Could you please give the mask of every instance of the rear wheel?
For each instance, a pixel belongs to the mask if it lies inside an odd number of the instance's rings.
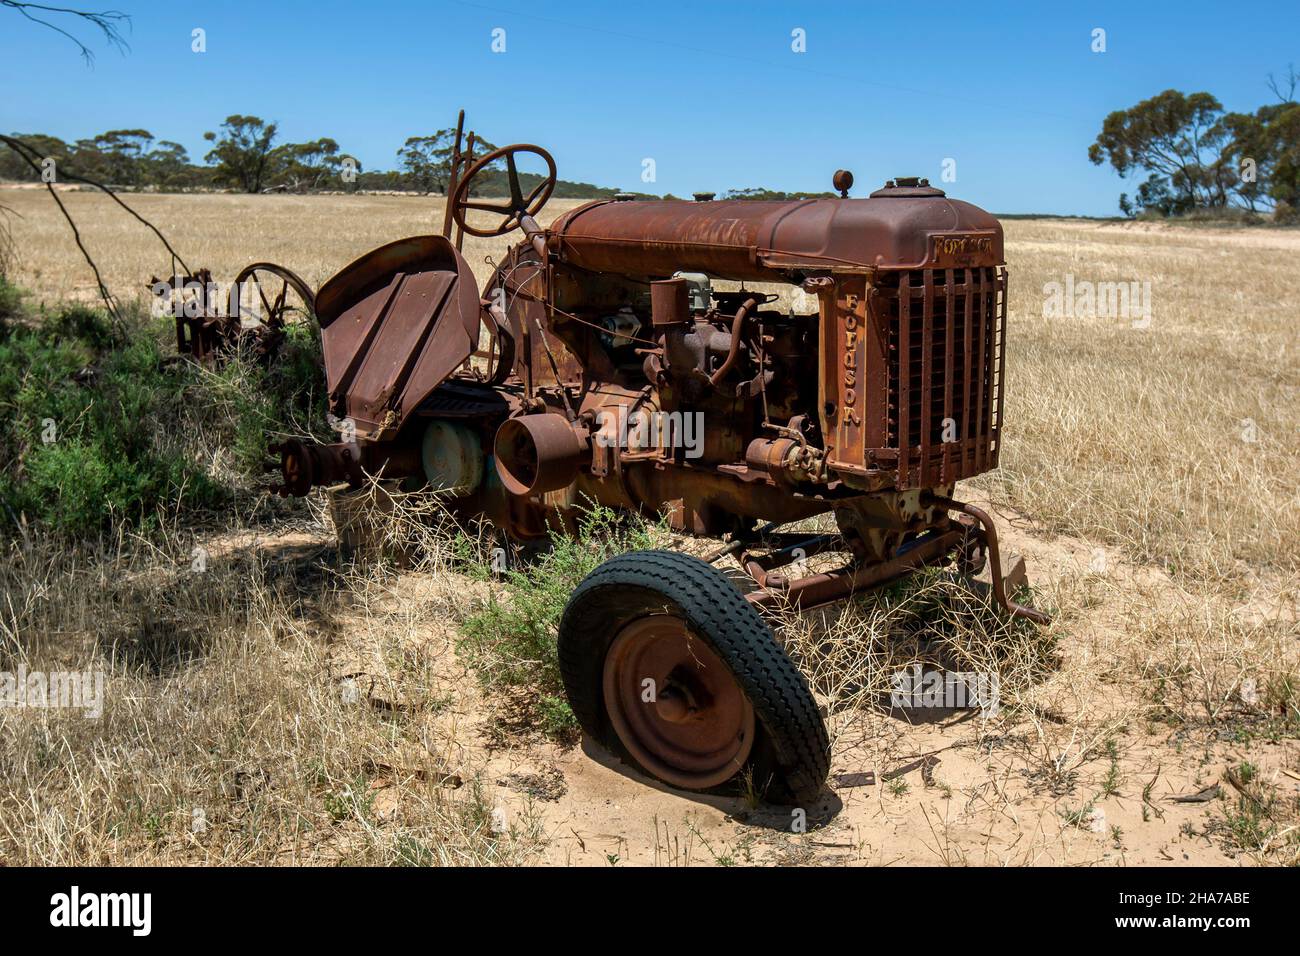
[[[640,551],[610,559],[590,574],[572,594],[559,627],[559,657],[567,697],[582,727],[590,737],[664,782],[684,789],[709,790],[735,780],[745,768],[752,768],[754,785],[772,799],[811,802],[821,794],[830,764],[827,733],[808,685],[757,612],[719,570],[694,557],[669,551]]]

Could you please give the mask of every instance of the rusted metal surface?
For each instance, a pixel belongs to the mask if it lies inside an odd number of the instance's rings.
[[[781,578],[773,580],[758,566],[751,561],[745,568],[760,585],[760,590],[747,594],[746,599],[760,607],[778,606],[786,603],[805,610],[844,600],[855,593],[877,587],[924,567],[945,564],[950,554],[963,540],[963,529],[933,530],[929,535],[915,541],[891,559],[873,564],[847,565],[833,571],[813,574],[791,581]]]
[[[549,198],[557,182],[555,162],[550,153],[540,147],[528,144],[517,144],[495,150],[482,156],[467,169],[454,190],[449,190],[450,208],[457,226],[464,232],[477,237],[495,237],[509,232],[523,224],[523,218],[536,216]],[[469,196],[475,175],[502,160],[507,164],[506,174],[510,195],[506,200],[473,199]],[[530,153],[541,157],[548,167],[548,172],[527,195],[523,194],[518,175],[515,157],[521,153]],[[466,213],[471,210],[491,213],[500,216],[500,221],[487,228],[468,225]]]
[[[820,353],[820,416],[828,465],[843,473],[865,477],[874,462],[868,460],[865,452],[871,422],[882,414],[883,409],[870,393],[871,386],[880,379],[868,377],[869,372],[880,368],[870,351],[880,349],[878,337],[872,335],[867,323],[867,281],[865,276],[851,275],[830,286],[821,286],[820,341],[825,344]]]
[[[592,202],[562,215],[549,229],[554,252],[567,264],[594,271],[665,277],[679,271],[696,271],[738,280],[782,281],[793,271],[893,268],[922,268],[943,258],[948,265],[958,259],[1003,261],[1002,228],[995,218],[971,204],[938,195],[910,196],[883,190],[870,199],[816,199],[786,202],[727,200],[698,203],[671,201]]]
[[[313,487],[347,481],[356,485],[363,477],[357,449],[346,444],[322,445],[292,439],[269,446],[268,451],[280,457],[281,482],[270,487],[271,492],[283,497],[304,495]]]
[[[388,443],[360,443],[350,442],[325,445],[291,439],[269,446],[268,452],[279,457],[280,483],[271,486],[270,491],[283,497],[304,495],[313,487],[347,482],[355,486],[361,483],[365,475],[387,479],[404,478],[418,473],[421,464],[418,447]]]
[[[980,524],[989,564],[993,594],[999,605],[1012,615],[1030,620],[1041,625],[1051,624],[1051,617],[1037,610],[1014,602],[1006,592],[1006,586],[1003,574],[996,526],[986,512],[976,506],[951,499],[937,499],[936,503],[945,508],[961,512],[973,518]]]
[[[259,262],[246,267],[234,278],[227,301],[227,313],[239,329],[239,335],[252,339],[254,350],[260,354],[273,355],[279,353],[289,324],[315,325],[315,294],[305,280],[288,268],[270,262]]]
[[[534,388],[561,385],[576,386],[582,380],[583,366],[562,338],[548,332],[547,272],[544,257],[529,243],[520,243],[511,250],[485,285],[483,298],[487,308],[507,334],[508,347],[505,371],[512,371],[516,378]]]
[[[691,317],[689,302],[689,289],[687,281],[683,277],[651,282],[651,308],[652,322],[655,327],[672,326],[690,321]]]
[[[867,423],[865,460],[891,472],[895,488],[924,488],[968,478],[997,466],[1002,413],[1003,345],[1006,311],[1006,270],[987,265],[979,268],[933,269],[881,272],[872,291],[867,347],[872,365],[864,379],[864,387],[875,391],[866,398],[875,412]]]
[[[1024,563],[1005,582],[996,528],[981,509],[954,499],[957,482],[998,466],[1004,404],[1007,285],[1001,226],[992,216],[917,179],[898,178],[863,199],[846,198],[854,177],[842,169],[833,178],[842,198],[790,202],[629,200],[588,203],[544,228],[534,220],[556,183],[555,161],[540,147],[516,145],[473,159],[473,133],[462,154],[463,113],[457,125],[443,235],[400,239],[359,258],[323,285],[313,304],[320,323],[330,410],[356,438],[327,446],[288,440],[278,445],[281,494],[303,495],[318,485],[382,478],[434,492],[456,521],[486,520],[516,543],[579,530],[582,513],[595,505],[665,519],[675,531],[730,539],[709,561],[732,555],[758,588],[744,597],[758,609],[821,607],[924,569],[951,566],[968,577],[990,568],[993,599],[1009,614],[1046,625],[1049,617],[1010,598]],[[735,672],[674,613],[700,602],[666,600],[632,619],[609,620],[603,662],[592,661],[591,686],[619,743],[644,769],[672,785],[705,790],[733,778],[751,758],[760,722],[774,742],[782,729],[745,694]],[[480,290],[459,250],[462,235],[496,236],[516,228],[524,233]],[[753,281],[794,284],[810,297],[808,305],[778,308],[776,296],[746,288]],[[549,173],[525,195],[514,162],[525,151],[542,156]],[[478,199],[480,175],[500,160],[506,165],[507,198]],[[778,529],[820,515],[832,515],[838,530],[812,534]],[[199,325],[192,334],[196,352],[218,347],[224,327]],[[828,565],[843,554],[841,566],[805,574],[804,558]],[[497,222],[468,224],[470,212],[496,214]],[[804,726],[810,748],[825,747],[825,737]]]
[[[774,573],[775,569],[784,567],[842,546],[839,534],[824,534],[811,537],[801,534],[787,533],[783,535],[771,535],[763,539],[763,544],[773,548],[768,553],[760,555],[753,554],[747,550],[741,552],[737,560],[742,569],[753,578],[761,588],[787,588],[791,580],[786,575]]]
[[[465,114],[464,110],[459,110],[449,164],[448,181],[446,188],[446,195],[448,199],[455,194],[462,167],[470,161],[461,151]],[[452,235],[453,211],[453,204],[449,201],[444,204],[444,219],[442,233],[444,237],[450,239]],[[467,152],[472,156],[473,148],[473,135],[471,131]],[[457,249],[462,248],[459,238],[456,242]]]
[[[754,708],[732,675],[706,643],[693,637],[682,619],[663,614],[645,617],[628,624],[616,635],[605,658],[602,684],[607,712],[620,741],[643,767],[667,783],[691,789],[705,789],[727,781],[745,765],[753,746],[756,726]]]
[[[224,302],[209,270],[201,269],[192,275],[174,275],[168,280],[151,279],[150,289],[157,296],[167,296],[169,301],[163,304],[175,314],[178,352],[205,364],[218,363],[224,355],[239,351],[263,361],[275,360],[283,343],[287,327],[294,322],[314,324],[315,296],[309,285],[296,273],[275,263],[259,262],[246,267],[234,278]]]
[[[337,417],[354,421],[358,437],[390,440],[418,406],[477,350],[482,307],[469,266],[447,238],[440,236],[420,236],[389,243],[356,260],[320,288],[316,305],[321,328],[330,408]]]
[[[569,486],[577,477],[587,443],[564,416],[552,413],[509,418],[497,431],[494,444],[497,474],[509,493],[522,496],[553,491]]]
[[[709,385],[716,387],[722,382],[735,365],[741,345],[741,337],[745,322],[761,300],[751,296],[745,300],[736,312],[731,324],[727,353],[722,362],[709,376]]]
[[[174,314],[176,335],[177,353],[205,364],[211,364],[223,352],[231,348],[238,330],[237,323],[232,323],[228,313],[219,306],[210,269],[198,269],[192,274],[175,274],[164,281],[155,276],[149,280],[148,287],[152,295],[161,300],[156,308]]]
[[[485,515],[522,541],[572,526],[588,502],[649,515],[664,512],[675,530],[753,542],[756,524],[781,524],[833,512],[849,562],[843,569],[793,582],[779,568],[785,552],[741,559],[769,597],[813,607],[922,567],[954,561],[966,572],[986,559],[997,568],[996,535],[978,510],[944,511],[957,482],[998,466],[1004,400],[1007,284],[1001,227],[994,217],[918,179],[898,178],[863,199],[845,198],[853,177],[842,169],[834,179],[842,198],[795,201],[599,201],[571,210],[545,230],[534,219],[555,185],[555,162],[539,146],[510,146],[472,160],[460,151],[458,134],[444,236],[414,236],[376,249],[339,272],[316,295],[331,412],[355,425],[356,448],[291,446],[282,455],[285,488],[296,494],[327,478],[353,481],[381,458],[392,473],[455,484],[448,507],[465,516]],[[472,235],[524,234],[480,290],[450,236],[453,226]],[[800,284],[815,311],[777,310],[763,293],[714,289],[713,279]],[[504,161],[509,195],[503,199],[473,199],[482,172]],[[528,151],[545,159],[549,173],[525,195],[514,160]],[[501,217],[487,227],[466,222],[474,210]],[[495,467],[462,467],[477,447]]]

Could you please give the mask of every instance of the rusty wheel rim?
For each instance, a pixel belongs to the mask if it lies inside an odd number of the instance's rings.
[[[308,284],[290,270],[273,263],[255,263],[246,267],[236,276],[228,295],[227,314],[240,327],[248,317],[253,324],[271,328],[280,328],[292,322],[314,322],[315,296]]]
[[[755,732],[754,707],[719,657],[703,641],[693,636],[683,620],[669,615],[653,615],[626,625],[616,636],[605,658],[603,680],[605,705],[612,724],[624,747],[646,770],[667,783],[690,789],[702,789],[722,784],[738,772],[750,756]]]

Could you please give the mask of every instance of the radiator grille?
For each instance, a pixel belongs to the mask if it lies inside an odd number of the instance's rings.
[[[1006,316],[1005,271],[999,267],[906,270],[880,274],[876,291],[882,302],[888,376],[885,447],[878,450],[878,459],[896,458],[896,488],[930,487],[959,480],[997,467],[1002,416],[1003,346]]]

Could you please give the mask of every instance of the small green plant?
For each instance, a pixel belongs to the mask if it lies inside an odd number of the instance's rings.
[[[364,820],[369,820],[373,814],[375,794],[367,788],[364,777],[358,777],[349,784],[338,790],[327,791],[323,797],[324,808],[334,823],[339,823],[354,817]]]
[[[1264,851],[1279,833],[1282,823],[1288,823],[1286,809],[1261,778],[1258,767],[1246,760],[1227,771],[1227,778],[1239,792],[1235,807],[1225,809],[1224,825],[1229,839],[1235,846],[1248,851]],[[1287,837],[1295,832],[1294,826],[1286,830]]]
[[[434,852],[426,845],[412,836],[404,835],[397,838],[394,844],[395,861],[397,865],[411,867],[428,867],[434,865],[436,858]]]
[[[1102,782],[1102,795],[1106,797],[1118,795],[1120,786],[1123,781],[1117,757],[1111,756],[1107,772]]]
[[[756,782],[752,765],[748,765],[742,771],[740,777],[740,792],[741,798],[748,810],[754,811],[762,804],[763,796],[761,789]]]
[[[1067,809],[1060,812],[1063,822],[1068,826],[1080,829],[1087,828],[1094,814],[1095,804],[1091,801],[1081,807],[1073,810]]]
[[[1300,725],[1300,675],[1292,671],[1276,674],[1269,679],[1265,688],[1264,701],[1266,706],[1271,713],[1282,715],[1281,723],[1294,734]]]
[[[22,290],[8,281],[0,275],[0,338],[4,337],[6,331],[5,323],[21,314],[23,295]]]
[[[506,571],[502,588],[493,588],[488,598],[472,608],[463,620],[459,648],[488,689],[516,689],[524,692],[511,698],[523,706],[528,717],[550,736],[563,737],[576,730],[576,721],[564,696],[557,654],[558,623],[570,596],[582,579],[604,560],[626,552],[655,546],[655,526],[634,518],[626,518],[603,506],[594,506],[580,519],[577,537],[555,536],[550,549],[527,565]]]
[[[737,865],[737,860],[732,851],[725,846],[719,850],[715,850],[712,844],[698,828],[694,820],[687,820],[687,830],[705,849],[709,853],[715,864],[721,867],[733,867]]]
[[[901,797],[905,795],[909,792],[909,787],[905,779],[901,777],[897,777],[887,783],[887,788],[892,795],[896,797]]]
[[[1276,831],[1276,827],[1272,822],[1270,816],[1270,807],[1251,794],[1242,794],[1238,799],[1235,809],[1226,811],[1226,824],[1232,840],[1238,847],[1248,850],[1259,850]]]
[[[537,712],[540,719],[543,732],[552,738],[564,738],[576,732],[578,724],[575,717],[565,697],[542,693],[538,699]]]
[[[158,842],[162,841],[166,834],[166,816],[155,811],[146,815],[143,822],[143,826],[145,831],[153,842]]]
[[[229,354],[215,370],[190,368],[195,380],[190,388],[191,408],[200,414],[197,423],[221,445],[229,449],[237,470],[244,476],[257,476],[266,457],[266,448],[273,436],[307,434],[322,442],[338,440],[325,428],[326,408],[318,340],[305,325],[290,325],[273,363],[267,364],[248,354]]]

